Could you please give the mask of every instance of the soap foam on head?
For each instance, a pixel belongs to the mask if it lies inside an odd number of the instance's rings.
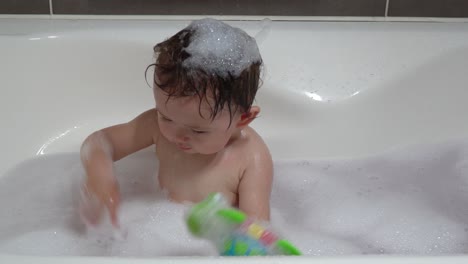
[[[241,29],[232,27],[225,23],[212,19],[206,19],[198,20],[191,23],[187,28],[193,32],[190,45],[184,50],[192,56],[184,61],[183,66],[187,68],[197,68],[202,69],[208,73],[214,73],[224,77],[229,75],[238,76],[253,63],[262,61],[255,39],[251,37]]]

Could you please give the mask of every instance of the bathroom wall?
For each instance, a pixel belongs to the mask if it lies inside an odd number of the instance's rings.
[[[361,16],[370,17],[435,17],[464,18],[468,17],[468,0],[272,0],[193,0],[189,1],[179,0],[81,0],[0,0],[0,14],[22,14],[89,15],[211,15],[247,15],[270,16],[276,15],[291,16],[352,16],[357,17]]]

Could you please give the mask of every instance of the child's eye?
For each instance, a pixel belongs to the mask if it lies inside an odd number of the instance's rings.
[[[191,131],[197,134],[203,134],[208,132],[206,131],[193,130]]]

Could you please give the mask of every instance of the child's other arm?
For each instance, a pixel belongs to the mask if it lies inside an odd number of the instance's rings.
[[[242,176],[238,190],[239,194],[239,209],[246,213],[248,216],[263,220],[270,220],[270,198],[273,176],[273,166],[271,156],[266,146],[265,146],[252,156]]]

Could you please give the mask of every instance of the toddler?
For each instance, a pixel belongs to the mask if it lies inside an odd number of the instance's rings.
[[[107,210],[114,226],[118,226],[118,209],[120,201],[119,188],[113,170],[113,163],[135,152],[155,144],[157,158],[159,162],[158,179],[161,188],[167,190],[170,198],[179,202],[187,201],[199,202],[214,192],[220,192],[227,198],[229,203],[243,211],[249,216],[268,221],[270,213],[269,201],[273,174],[271,155],[262,138],[249,125],[259,114],[261,108],[253,105],[259,83],[262,60],[255,40],[243,31],[213,19],[203,19],[194,22],[170,38],[154,47],[156,62],[149,66],[154,66],[154,80],[153,91],[156,107],[144,112],[129,122],[105,128],[95,132],[86,138],[81,147],[81,159],[87,175],[83,192],[100,204],[98,213],[88,211],[82,205],[82,213],[89,222],[96,224]]]

